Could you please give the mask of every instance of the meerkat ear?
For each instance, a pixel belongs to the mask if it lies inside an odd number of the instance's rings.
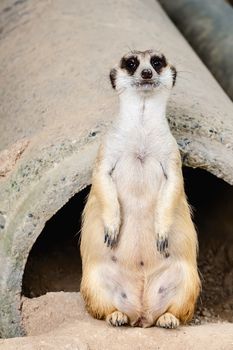
[[[113,69],[111,69],[109,77],[110,77],[111,84],[114,90],[115,88],[116,90],[116,79],[117,71],[114,67]]]
[[[172,72],[173,84],[172,86],[174,87],[175,83],[176,83],[177,71],[175,67],[173,66],[170,67],[170,68]]]

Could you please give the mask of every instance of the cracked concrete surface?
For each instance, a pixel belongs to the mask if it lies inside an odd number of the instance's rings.
[[[28,142],[27,147],[0,179],[0,313],[0,334],[4,337],[11,337],[24,334],[21,322],[21,286],[24,267],[30,250],[43,228],[46,221],[76,193],[89,184],[92,166],[95,158],[100,138],[117,112],[117,97],[111,89],[108,79],[109,70],[125,52],[132,48],[145,49],[154,47],[161,49],[178,70],[177,85],[173,91],[168,110],[168,116],[171,127],[179,145],[185,165],[203,168],[233,185],[233,110],[232,103],[194,52],[168,18],[156,1],[150,0],[89,1],[64,0],[20,1],[3,0],[0,5],[0,76],[2,87],[0,93],[0,134],[0,150],[11,155],[18,142]]]

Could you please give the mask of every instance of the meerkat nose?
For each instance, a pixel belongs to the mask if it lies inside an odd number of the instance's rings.
[[[141,77],[144,79],[151,79],[153,74],[151,69],[143,69],[141,72]]]

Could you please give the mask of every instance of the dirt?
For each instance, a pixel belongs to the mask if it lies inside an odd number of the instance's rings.
[[[203,323],[206,322],[224,321],[233,322],[233,244],[231,243],[214,240],[207,245],[201,244],[200,251],[199,268],[202,281],[202,291],[198,303],[194,321]]]
[[[45,333],[55,329],[65,322],[73,322],[78,319],[81,320],[88,315],[85,309],[81,298],[80,293],[70,292],[51,292],[37,298],[30,299],[24,297],[22,301],[23,301],[22,306],[23,324],[26,331],[27,335],[37,335]]]
[[[0,340],[0,349],[9,350],[100,350],[127,350],[131,349],[138,350],[178,350],[201,350],[205,349],[218,350],[231,350],[233,346],[233,325],[229,323],[223,323],[207,324],[199,326],[187,327],[182,326],[175,330],[166,330],[155,327],[144,329],[136,327],[123,327],[115,328],[107,325],[105,321],[96,320],[90,317],[85,310],[82,300],[79,293],[69,293],[60,292],[56,293],[48,293],[40,297],[31,299],[24,299],[23,308],[24,324],[29,336],[24,338]]]

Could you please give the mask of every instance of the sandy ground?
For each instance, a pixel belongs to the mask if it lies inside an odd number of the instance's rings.
[[[115,328],[108,326],[105,322],[92,319],[85,310],[79,293],[68,293],[61,292],[57,293],[49,293],[38,298],[30,299],[25,299],[23,305],[24,325],[29,336],[24,338],[20,338],[0,340],[0,349],[9,350],[41,350],[45,349],[68,350],[87,350],[115,350],[123,349],[144,350],[161,350],[165,349],[176,350],[205,350],[203,349],[230,350],[233,348],[233,325],[229,323],[223,323],[207,324],[199,326],[189,326],[181,327],[176,330],[168,330],[160,329],[155,327],[147,329],[125,327],[119,328]]]

